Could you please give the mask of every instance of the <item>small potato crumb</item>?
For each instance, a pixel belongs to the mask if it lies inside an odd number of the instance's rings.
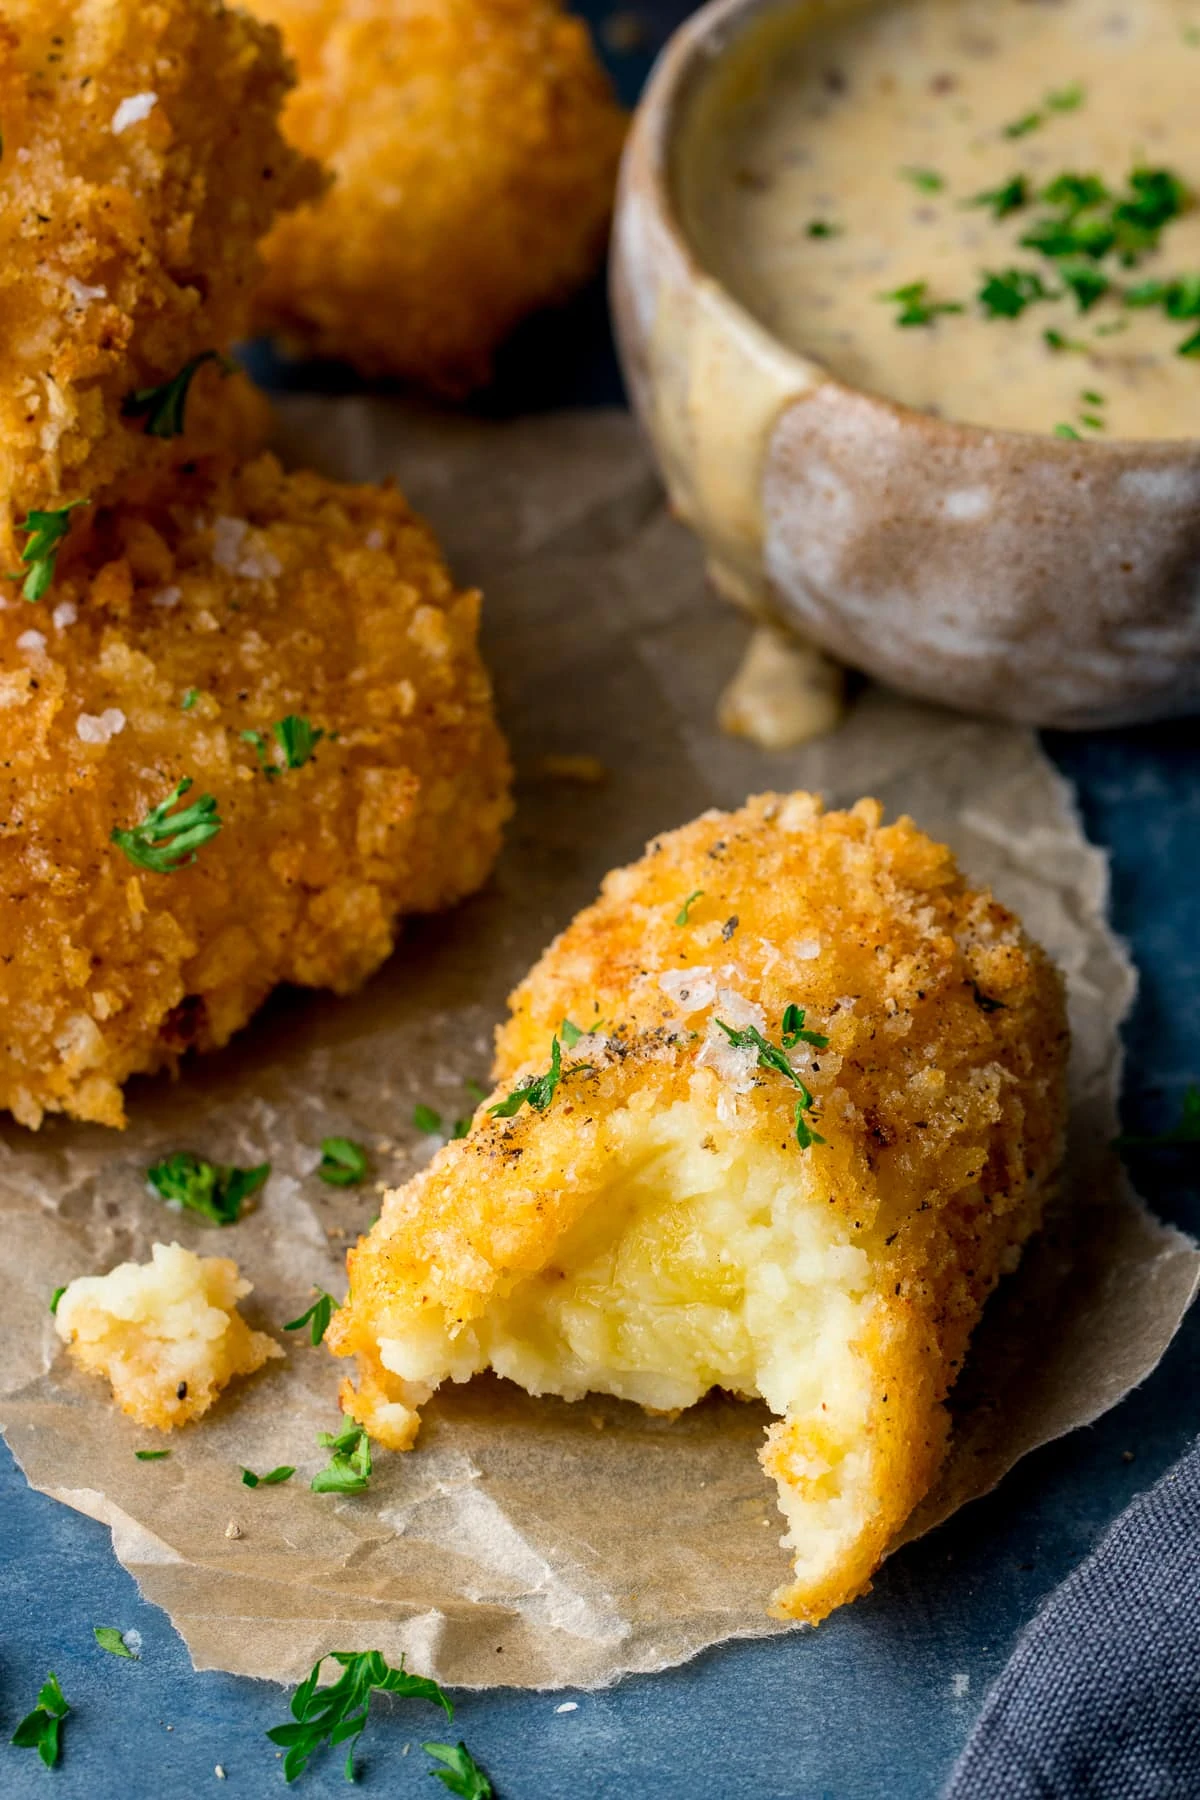
[[[123,1263],[106,1275],[76,1278],[63,1293],[55,1317],[57,1331],[81,1369],[108,1377],[119,1408],[140,1424],[166,1431],[203,1415],[233,1377],[251,1374],[284,1352],[267,1334],[250,1329],[237,1311],[237,1302],[252,1290],[231,1258],[201,1257],[177,1244],[154,1244],[150,1264]]]

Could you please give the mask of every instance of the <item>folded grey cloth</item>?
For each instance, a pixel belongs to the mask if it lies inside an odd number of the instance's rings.
[[[1189,1454],[1120,1516],[1093,1554],[1054,1592],[1024,1633],[990,1695],[942,1800],[1196,1800],[1200,1793],[1200,1441]]]

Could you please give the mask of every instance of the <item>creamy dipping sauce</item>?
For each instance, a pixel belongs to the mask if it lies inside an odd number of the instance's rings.
[[[1200,0],[877,0],[872,4],[819,0],[749,33],[694,104],[676,164],[675,185],[683,222],[705,265],[773,335],[852,385],[952,420],[1089,439],[1200,438]],[[1162,224],[1158,244],[1124,264],[1119,254],[1055,256],[1019,241],[1042,220],[1067,218],[1070,232],[1111,221],[1114,205],[1138,196],[1129,179],[1136,168],[1169,172],[1189,191],[1179,215]],[[1038,197],[1064,174],[1100,177],[1109,197],[1080,211]],[[1065,275],[1082,268],[1085,292],[1104,276],[1109,290],[1083,310]],[[997,301],[1019,316],[991,316],[980,296],[989,275],[1001,277]],[[1147,304],[1129,305],[1127,295],[1151,282],[1183,284]],[[903,326],[900,317],[941,304],[963,307]]]

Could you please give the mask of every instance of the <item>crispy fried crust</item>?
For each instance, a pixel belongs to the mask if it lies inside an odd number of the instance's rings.
[[[0,117],[4,132],[0,212],[0,550],[12,567],[14,523],[28,511],[104,495],[126,472],[169,459],[172,448],[121,414],[126,395],[171,379],[190,358],[205,350],[226,348],[246,332],[251,294],[261,269],[256,243],[278,212],[320,192],[319,170],[281,138],[277,119],[292,75],[276,30],[212,0],[7,0],[0,22]]]
[[[392,487],[342,487],[311,474],[285,475],[270,455],[239,469],[209,464],[179,473],[154,500],[91,512],[67,543],[52,592],[37,607],[11,600],[0,619],[0,1100],[29,1126],[51,1109],[118,1126],[124,1121],[120,1086],[130,1074],[173,1065],[185,1050],[222,1045],[279,981],[350,991],[390,953],[399,914],[445,907],[480,885],[490,871],[508,809],[509,765],[476,646],[479,594],[456,589],[430,532]],[[190,867],[164,874],[136,868],[109,839],[113,828],[134,826],[185,777],[218,800],[223,826]],[[326,734],[306,765],[266,778],[244,731],[264,732],[287,714],[302,714]]]
[[[641,862],[608,876],[599,900],[576,918],[512,995],[512,1019],[498,1034],[496,1098],[545,1068],[562,1019],[600,1029],[565,1054],[563,1078],[548,1110],[500,1120],[481,1108],[466,1139],[447,1145],[416,1181],[386,1198],[380,1222],[349,1257],[350,1294],[325,1339],[338,1355],[359,1355],[360,1387],[344,1386],[344,1403],[395,1448],[411,1443],[422,1393],[383,1366],[380,1339],[416,1340],[433,1320],[454,1335],[551,1260],[588,1207],[602,1201],[635,1112],[657,1118],[682,1099],[709,1110],[715,1137],[743,1131],[764,1147],[806,1158],[797,1183],[814,1182],[846,1240],[869,1258],[873,1304],[857,1354],[869,1367],[870,1407],[864,1442],[874,1467],[858,1530],[835,1570],[779,1590],[776,1612],[813,1621],[864,1589],[897,1530],[929,1487],[943,1456],[948,1424],[944,1405],[985,1300],[1038,1223],[1061,1157],[1067,1036],[1061,979],[1007,910],[963,881],[950,854],[903,819],[885,827],[876,802],[827,815],[810,795],[760,796],[736,814],[710,814],[654,842]],[[733,1103],[714,1020],[739,1002],[760,1007],[776,1044],[784,1008],[796,1002],[830,1045],[792,1055],[816,1102],[809,1119],[827,1141],[802,1151],[793,1138],[796,1090],[772,1071],[757,1069]],[[771,1428],[762,1461],[785,1497],[803,1498],[823,1454],[819,1424],[786,1415]],[[683,925],[682,904],[699,888]]]
[[[364,373],[394,375],[457,394],[487,380],[494,350],[526,313],[566,298],[595,268],[602,254],[625,123],[582,23],[548,0],[254,0],[255,10],[281,25],[302,79],[285,113],[285,126],[296,145],[328,162],[337,180],[322,202],[279,222],[266,244],[268,274],[259,301],[259,325],[305,350],[347,359]]]

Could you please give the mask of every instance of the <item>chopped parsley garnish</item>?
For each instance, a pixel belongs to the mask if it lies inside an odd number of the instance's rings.
[[[1033,302],[1053,299],[1055,294],[1045,286],[1038,272],[1012,268],[1000,272],[984,271],[984,283],[978,295],[978,300],[989,318],[1016,318]]]
[[[242,1465],[241,1470],[242,1484],[252,1489],[262,1486],[280,1485],[291,1479],[296,1473],[295,1467],[288,1465],[282,1465],[260,1476]]]
[[[232,373],[234,365],[216,351],[209,349],[192,358],[169,380],[157,386],[131,391],[122,402],[122,416],[145,419],[145,434],[156,438],[169,439],[182,434],[185,427],[185,410],[191,384],[198,369],[208,361],[218,361],[225,373]]]
[[[323,729],[315,728],[307,718],[301,715],[288,715],[271,725],[271,734],[284,755],[282,766],[275,760],[272,747],[266,733],[258,730],[243,730],[239,736],[254,749],[263,773],[267,779],[274,779],[288,770],[300,769],[309,761],[317,745],[327,734]]]
[[[1200,1146],[1200,1086],[1189,1084],[1184,1093],[1179,1122],[1165,1133],[1149,1136],[1124,1134],[1115,1139],[1115,1148],[1147,1148]]]
[[[60,508],[47,510],[30,509],[18,527],[29,535],[20,559],[27,572],[7,575],[6,580],[23,581],[22,595],[29,602],[39,602],[50,587],[54,577],[58,553],[70,527],[70,515],[75,510],[90,503],[88,499],[81,499]]]
[[[70,1711],[54,1671],[50,1671],[38,1694],[35,1708],[22,1719],[10,1741],[14,1746],[35,1748],[45,1766],[53,1767],[59,1759],[61,1744],[61,1724]]]
[[[939,315],[963,313],[965,309],[961,303],[934,301],[929,299],[929,285],[927,281],[918,281],[880,295],[879,299],[899,305],[900,309],[895,321],[898,327],[916,327],[931,324]]]
[[[129,1649],[120,1630],[114,1627],[93,1627],[93,1635],[100,1648],[117,1657],[133,1660],[137,1660],[135,1653]]]
[[[1124,304],[1130,308],[1161,307],[1168,318],[1180,321],[1200,320],[1200,275],[1192,274],[1170,280],[1152,280],[1127,290],[1124,296]],[[1200,355],[1200,329],[1178,347],[1178,354],[1190,357]]]
[[[1073,84],[1067,87],[1047,93],[1041,107],[1026,113],[1003,128],[1003,135],[1010,139],[1020,138],[1038,129],[1047,122],[1047,113],[1064,113],[1076,110],[1085,102],[1085,92],[1081,85]]]
[[[317,1298],[309,1308],[295,1320],[285,1323],[283,1330],[293,1331],[310,1327],[311,1341],[314,1346],[321,1343],[332,1317],[333,1312],[339,1309],[339,1304],[323,1289],[314,1287]]]
[[[1088,345],[1078,340],[1068,338],[1060,331],[1054,328],[1049,328],[1043,332],[1043,339],[1050,349],[1057,352],[1077,352],[1088,353]]]
[[[675,919],[676,926],[681,928],[687,926],[690,922],[690,910],[699,898],[703,897],[705,890],[699,889],[693,891],[684,902]]]
[[[935,193],[943,191],[946,185],[945,178],[938,172],[929,168],[909,166],[899,169],[900,176],[922,192]]]
[[[802,1042],[820,1049],[828,1048],[829,1041],[828,1037],[805,1027],[806,1010],[791,1002],[784,1010],[781,1025],[781,1042],[784,1050],[791,1050]]]
[[[527,1102],[535,1112],[544,1112],[550,1105],[562,1075],[560,1042],[557,1033],[552,1040],[550,1067],[542,1076],[527,1078],[514,1089],[507,1098],[488,1109],[489,1116],[508,1118],[515,1116]],[[576,1072],[584,1073],[589,1065],[577,1065]]]
[[[713,1020],[735,1048],[753,1048],[757,1053],[758,1065],[781,1074],[799,1091],[800,1098],[795,1107],[794,1128],[798,1144],[803,1150],[826,1141],[813,1130],[806,1116],[814,1110],[816,1104],[813,1096],[792,1066],[783,1048],[772,1044],[757,1028],[752,1026],[737,1030],[718,1018]],[[793,1037],[793,1042],[807,1041],[824,1048],[828,1041],[804,1030],[804,1010],[793,1005],[787,1008],[783,1016],[783,1030]]]
[[[62,1297],[66,1290],[66,1284],[63,1284],[54,1290],[49,1306],[50,1314],[56,1314]]]
[[[461,1739],[456,1746],[435,1742],[423,1742],[422,1747],[425,1752],[445,1764],[446,1768],[430,1771],[453,1794],[463,1800],[493,1800],[494,1788],[486,1773],[476,1762]]]
[[[1177,354],[1186,357],[1200,357],[1200,328],[1178,347]]]
[[[136,1460],[146,1462],[167,1459],[171,1454],[170,1450],[162,1449],[160,1450],[138,1450],[134,1452]]]
[[[1107,403],[1105,396],[1099,392],[1094,390],[1083,390],[1081,393],[1081,399],[1086,403],[1094,407],[1099,407]]]
[[[218,833],[222,825],[216,798],[208,793],[172,814],[171,808],[177,806],[194,785],[192,779],[186,776],[162,802],[152,808],[138,825],[130,828],[114,828],[110,839],[135,865],[160,873],[172,873],[195,861],[197,851]]]
[[[1066,423],[1059,423],[1054,426],[1054,435],[1059,438],[1075,441],[1081,441],[1081,433],[1071,425]]]
[[[1157,247],[1163,226],[1184,213],[1189,200],[1188,190],[1180,180],[1167,169],[1134,168],[1129,178],[1129,193],[1114,208],[1112,217],[1116,233],[1116,249],[1125,263],[1133,263],[1142,252]]]
[[[314,1476],[310,1484],[312,1492],[327,1493],[357,1494],[366,1491],[373,1470],[368,1433],[348,1415],[344,1415],[344,1429],[338,1434],[323,1432],[317,1434],[317,1444],[332,1451],[328,1464]]]
[[[181,702],[181,710],[186,712],[191,710],[199,696],[199,691],[195,686],[187,688],[183,696]]]
[[[834,223],[814,218],[807,226],[806,233],[809,238],[816,239],[831,239],[841,235],[842,228]]]
[[[572,1049],[585,1037],[592,1035],[604,1029],[604,1021],[598,1020],[586,1027],[580,1027],[564,1016],[559,1027],[559,1035],[564,1048]]]
[[[428,1135],[437,1135],[441,1133],[443,1127],[443,1123],[440,1113],[424,1104],[419,1104],[414,1107],[413,1116],[413,1124],[419,1132]]]
[[[244,1203],[262,1187],[270,1174],[271,1164],[267,1162],[248,1169],[212,1163],[192,1152],[180,1150],[147,1169],[147,1180],[156,1195],[222,1226],[236,1223],[241,1215]]]
[[[1028,204],[1031,197],[1027,178],[1021,173],[997,188],[981,192],[963,203],[966,207],[984,207],[989,209],[997,221],[1001,221]]]
[[[479,1082],[469,1079],[464,1084],[464,1088],[469,1097],[478,1104],[487,1098],[487,1091]]]
[[[331,1136],[321,1140],[321,1161],[316,1171],[319,1178],[330,1186],[343,1187],[359,1185],[369,1174],[369,1162],[364,1146],[344,1136]]]
[[[1111,284],[1106,276],[1091,266],[1064,262],[1059,265],[1059,275],[1076,300],[1080,312],[1087,312],[1108,292]]]
[[[344,1671],[332,1685],[317,1687],[324,1657],[320,1658],[293,1696],[290,1705],[293,1722],[267,1731],[267,1739],[286,1750],[283,1765],[284,1778],[290,1783],[302,1773],[313,1753],[327,1743],[331,1748],[350,1742],[345,1767],[346,1779],[353,1779],[353,1758],[358,1739],[367,1723],[371,1696],[375,1692],[388,1692],[404,1698],[420,1699],[441,1706],[450,1721],[453,1717],[453,1705],[435,1681],[406,1672],[403,1657],[398,1668],[390,1668],[380,1652],[332,1652],[328,1654]]]

